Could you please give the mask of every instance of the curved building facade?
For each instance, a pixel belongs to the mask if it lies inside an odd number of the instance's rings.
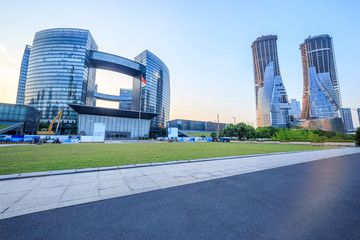
[[[62,29],[60,28],[41,31],[36,33],[32,46],[29,63],[25,94],[25,104],[34,107],[40,111],[42,121],[51,121],[56,115],[61,108],[64,111],[63,116],[65,123],[72,123],[76,121],[76,113],[67,104],[92,105],[95,82],[95,69],[90,66],[90,51],[98,48],[93,38],[88,30],[76,29]]]
[[[155,55],[149,51],[145,50],[137,56],[136,56],[134,60],[146,66],[145,73],[144,71],[143,75],[146,80],[146,84],[140,81],[136,78],[134,78],[133,83],[133,91],[132,110],[139,110],[139,106],[140,104],[139,99],[140,85],[141,83],[141,111],[153,113],[158,113],[159,115],[153,119],[151,123],[151,127],[166,127],[166,122],[169,121],[170,107],[170,78],[169,71],[166,65]]]
[[[321,35],[307,38],[300,46],[303,71],[303,108],[301,114],[301,119],[321,119],[334,117],[338,117],[338,111],[341,107],[341,100],[339,83],[337,78],[335,60],[332,39],[329,35],[325,34],[326,35]]]
[[[257,38],[253,43],[252,46],[254,65],[255,86],[257,117],[257,123],[258,127],[268,126],[279,127],[289,127],[291,118],[290,113],[291,108],[288,99],[285,87],[282,80],[280,73],[277,50],[277,35],[269,35]]]
[[[77,117],[76,112],[67,104],[94,106],[94,99],[102,97],[111,101],[110,95],[98,93],[94,98],[96,70],[97,68],[122,73],[133,77],[133,91],[128,90],[122,94],[127,97],[122,108],[134,110],[139,110],[140,100],[140,83],[143,76],[148,84],[142,84],[141,91],[141,111],[159,114],[151,123],[152,128],[164,127],[169,119],[170,101],[170,84],[169,71],[165,64],[156,56],[146,49],[133,60],[111,54],[97,51],[98,47],[92,36],[88,30],[67,28],[59,28],[45,30],[36,33],[32,44],[27,71],[22,71],[21,74],[26,73],[25,104],[33,107],[40,111],[42,122],[50,121],[56,116],[60,109],[64,110],[62,120],[62,129],[73,127]],[[128,97],[132,94],[131,99]]]
[[[20,74],[18,88],[16,103],[17,104],[24,105],[25,94],[25,90],[27,75],[29,61],[31,46],[27,45],[26,45],[23,56],[20,70]]]

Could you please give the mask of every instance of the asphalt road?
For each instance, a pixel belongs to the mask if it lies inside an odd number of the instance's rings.
[[[360,239],[360,153],[246,174],[225,178],[117,198],[30,214],[0,221],[0,239],[191,239],[345,239]]]

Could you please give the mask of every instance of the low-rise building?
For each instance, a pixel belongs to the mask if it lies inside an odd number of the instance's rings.
[[[149,136],[151,120],[159,114],[145,112],[141,112],[140,119],[139,118],[139,111],[132,111],[115,109],[95,107],[89,106],[80,105],[76,105],[68,104],[77,114],[77,133],[83,135],[90,135],[90,136],[94,134],[94,127],[96,123],[105,123],[105,140],[133,139],[141,137]]]

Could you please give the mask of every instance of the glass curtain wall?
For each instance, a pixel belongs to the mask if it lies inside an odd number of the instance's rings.
[[[44,30],[36,33],[32,46],[29,63],[25,95],[25,104],[32,106],[40,111],[42,121],[51,121],[62,108],[63,112],[62,122],[67,123],[74,123],[76,120],[76,114],[67,104],[93,105],[95,81],[95,69],[91,68],[89,59],[90,51],[99,49],[92,36],[88,30],[63,28]]]

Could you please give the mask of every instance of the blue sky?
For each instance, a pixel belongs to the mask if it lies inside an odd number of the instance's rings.
[[[21,58],[25,45],[32,43],[35,32],[45,29],[59,27],[81,28],[90,30],[100,50],[132,59],[146,48],[162,59],[170,70],[171,86],[171,104],[170,119],[178,118],[214,121],[218,112],[222,122],[233,122],[232,117],[236,117],[237,122],[241,121],[251,123],[255,120],[255,101],[253,68],[251,44],[260,35],[278,34],[278,51],[281,74],[290,99],[295,98],[301,101],[302,93],[302,71],[299,45],[308,35],[329,34],[333,37],[339,80],[344,107],[360,108],[359,62],[360,50],[358,46],[360,37],[360,3],[356,1],[187,1],[38,1],[14,1],[1,3],[0,26],[0,102],[15,103]],[[123,75],[106,71],[97,71],[97,82],[102,93],[118,94],[120,87],[131,87],[131,79]],[[353,111],[353,119],[358,118]],[[358,127],[358,119],[354,123]]]

